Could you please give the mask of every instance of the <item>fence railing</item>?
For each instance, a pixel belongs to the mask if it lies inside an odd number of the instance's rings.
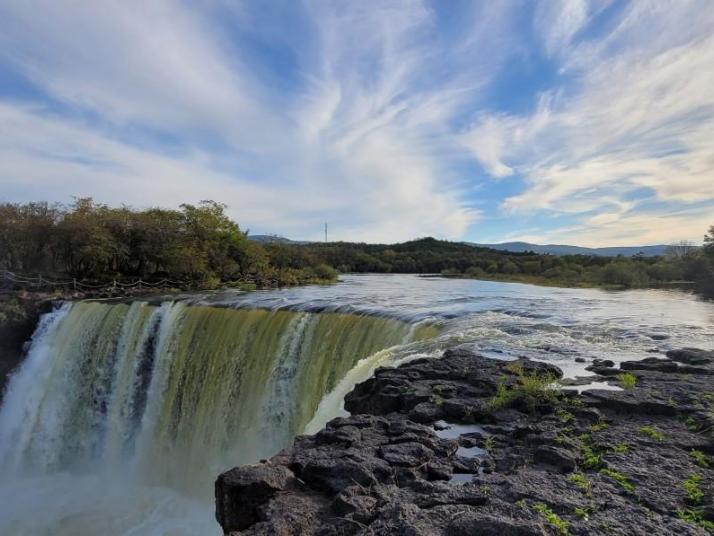
[[[181,281],[164,278],[157,281],[147,281],[140,278],[129,281],[116,279],[105,282],[88,282],[76,279],[56,280],[40,274],[33,276],[21,274],[4,269],[0,271],[0,286],[32,290],[51,289],[63,289],[75,291],[104,292],[119,292],[123,290],[134,289],[170,288],[193,289],[202,288],[201,283],[196,281]],[[245,277],[230,282],[234,284],[244,284],[257,285],[261,288],[279,286],[278,280],[259,279]]]
[[[56,280],[39,274],[36,276],[25,275],[3,269],[0,273],[0,279],[14,287],[20,287],[24,289],[55,289],[60,288],[69,289],[77,291],[86,290],[92,291],[111,290],[117,290],[135,288],[140,289],[145,288],[185,287],[191,284],[185,281],[177,281],[166,278],[156,281],[146,281],[140,278],[128,282],[115,279],[105,282],[85,282],[76,278],[64,280]]]

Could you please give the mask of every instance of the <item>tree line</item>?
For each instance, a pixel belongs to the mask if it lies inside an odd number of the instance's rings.
[[[267,249],[278,251],[277,256],[296,267],[315,262],[325,263],[343,272],[404,273],[435,273],[448,276],[506,280],[573,286],[609,286],[619,288],[647,287],[677,282],[694,284],[696,289],[714,297],[714,225],[705,236],[704,248],[687,245],[676,245],[666,255],[657,257],[608,257],[584,255],[555,256],[530,252],[510,252],[478,247],[468,244],[425,238],[399,244],[388,245],[338,242],[334,243],[289,244],[276,242],[267,245]]]
[[[58,278],[63,276],[92,281],[132,278],[154,279],[167,278],[191,285],[211,288],[235,281],[250,281],[261,287],[290,285],[336,279],[336,271],[328,266],[312,263],[296,268],[272,261],[270,253],[261,245],[248,239],[247,234],[225,214],[225,205],[212,201],[203,201],[197,205],[185,204],[178,210],[155,208],[136,210],[126,206],[115,208],[96,203],[90,198],[79,198],[70,206],[41,202],[21,204],[0,203],[0,268],[22,274],[38,274]]]
[[[93,281],[105,281],[118,278],[171,279],[202,287],[213,288],[232,283],[250,281],[260,287],[281,286],[334,280],[338,272],[377,273],[436,273],[449,276],[507,280],[562,285],[611,286],[621,288],[643,287],[675,282],[691,282],[703,293],[714,297],[714,225],[705,235],[704,246],[699,248],[684,244],[672,247],[667,255],[659,257],[604,257],[584,255],[555,256],[525,252],[506,252],[459,243],[426,238],[392,245],[338,242],[296,244],[279,241],[258,243],[227,216],[225,205],[212,201],[183,205],[177,210],[158,208],[139,210],[124,206],[116,208],[96,203],[90,198],[79,198],[70,206],[44,203],[0,204],[0,268],[14,272],[58,277],[65,276]]]

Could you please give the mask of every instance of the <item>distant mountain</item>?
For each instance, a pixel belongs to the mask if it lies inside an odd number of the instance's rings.
[[[532,251],[536,253],[558,255],[577,255],[610,256],[634,256],[640,254],[646,257],[658,256],[664,254],[668,246],[664,245],[621,247],[588,248],[576,246],[552,244],[541,245],[524,242],[508,242],[496,244],[484,244],[470,243],[471,245],[505,251],[518,252]]]
[[[247,237],[251,240],[262,243],[272,243],[295,244],[307,244],[311,242],[305,241],[298,241],[289,239],[281,236],[275,235],[250,235]]]

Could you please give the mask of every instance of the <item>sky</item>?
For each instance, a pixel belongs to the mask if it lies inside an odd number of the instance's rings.
[[[516,240],[589,246],[641,245],[700,239],[714,220],[714,10],[711,0],[590,0],[408,1],[68,0],[1,0],[0,5],[0,202],[51,201],[70,203],[74,195],[113,205],[175,207],[209,198],[226,204],[230,215],[253,234],[277,234],[295,239],[318,240],[327,221],[331,239],[390,243],[424,236],[486,243]]]

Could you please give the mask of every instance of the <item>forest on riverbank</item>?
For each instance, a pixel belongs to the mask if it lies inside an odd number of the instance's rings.
[[[426,238],[394,245],[339,243],[286,244],[278,242],[267,245],[268,250],[291,262],[297,267],[303,263],[318,262],[327,264],[342,272],[413,273],[436,273],[452,277],[465,277],[561,286],[602,286],[614,288],[633,288],[685,283],[710,296],[714,296],[714,225],[705,236],[704,247],[673,246],[667,255],[658,257],[606,257],[586,255],[557,256],[527,252],[509,252],[477,247],[467,244]]]
[[[525,252],[505,252],[461,243],[425,238],[392,245],[338,242],[316,243],[255,242],[225,213],[226,206],[213,201],[204,201],[196,205],[184,204],[177,210],[157,208],[138,210],[125,206],[114,208],[99,204],[88,198],[79,198],[70,207],[45,203],[0,204],[0,269],[22,274],[42,274],[48,277],[71,277],[86,281],[140,278],[148,281],[166,278],[201,288],[215,288],[236,283],[265,287],[334,281],[338,272],[377,273],[422,273],[567,286],[604,286],[616,288],[634,288],[686,282],[708,296],[714,296],[714,225],[705,236],[703,247],[673,247],[667,255],[659,257],[603,257],[584,255],[555,256]]]
[[[184,204],[177,210],[158,208],[137,210],[124,206],[115,208],[95,203],[91,198],[79,198],[70,207],[42,202],[22,204],[0,204],[0,269],[27,276],[40,274],[47,278],[75,278],[82,281],[102,283],[114,280],[142,279],[147,282],[168,279],[190,286],[213,288],[233,282],[261,287],[290,285],[336,280],[337,271],[319,262],[304,263],[298,267],[275,262],[263,246],[248,239],[246,233],[225,214],[226,205],[212,201],[204,201],[196,205]]]

